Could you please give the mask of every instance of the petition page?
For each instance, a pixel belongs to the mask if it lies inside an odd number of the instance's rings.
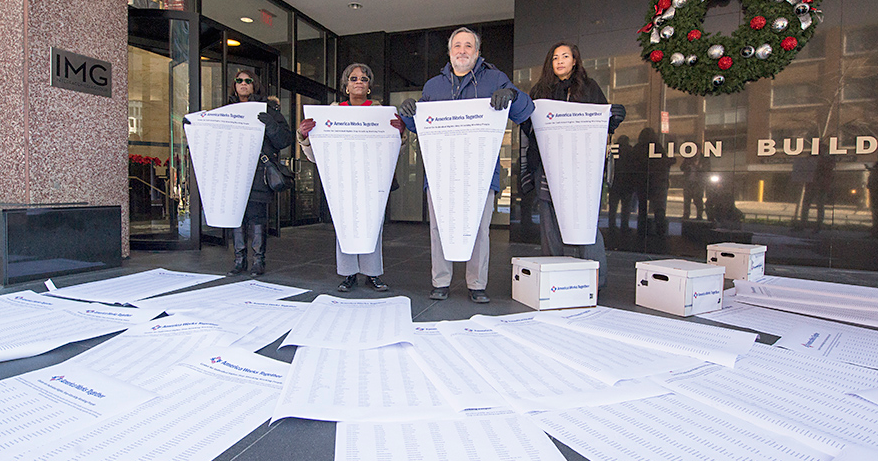
[[[170,292],[222,278],[224,276],[206,274],[179,272],[159,268],[153,270],[87,283],[52,290],[45,294],[58,297],[109,304],[131,304],[135,301]]]

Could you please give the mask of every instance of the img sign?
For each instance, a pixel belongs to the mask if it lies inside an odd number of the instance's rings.
[[[112,96],[111,66],[109,62],[99,60],[52,47],[51,52],[51,86],[108,97]]]

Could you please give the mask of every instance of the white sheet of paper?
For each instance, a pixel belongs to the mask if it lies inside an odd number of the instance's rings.
[[[833,325],[819,325],[806,323],[799,326],[786,334],[778,341],[774,345],[806,354],[854,364],[878,370],[878,331],[839,324]]]
[[[755,334],[656,316],[598,306],[590,309],[553,312],[539,312],[535,319],[579,331],[661,351],[684,355],[730,367],[734,366],[736,358],[749,350],[756,338]]]
[[[790,438],[756,429],[749,423],[680,395],[668,394],[658,397],[603,406],[532,414],[530,418],[549,434],[591,461],[631,460],[648,461],[692,459],[696,460],[777,460],[830,461],[832,456],[806,446]]]
[[[305,308],[305,312],[291,330],[279,348],[290,346],[305,346],[352,350],[373,348],[403,342],[411,342],[413,337],[413,328],[410,299],[404,296],[376,299],[349,299],[320,295]]]
[[[739,291],[735,296],[736,302],[789,312],[838,321],[873,327],[878,327],[878,311],[855,309],[824,304],[819,296],[814,296],[811,301],[799,300],[794,301],[785,299],[757,296],[744,295]]]
[[[290,330],[291,326],[296,324],[310,303],[285,301],[238,301],[195,308],[174,309],[175,315],[182,313],[188,316],[230,325],[245,325],[254,329],[230,345],[254,352],[272,343]]]
[[[851,394],[856,395],[873,403],[878,405],[878,387],[873,389],[868,389],[851,392]]]
[[[682,394],[768,430],[792,437],[817,450],[836,456],[847,445],[861,445],[871,449],[878,449],[878,405],[847,395],[860,389],[877,387],[878,371],[819,358],[814,358],[780,348],[756,344],[747,356],[741,357],[734,369],[711,364],[652,377],[658,382],[677,393]]]
[[[200,351],[185,361],[167,370],[144,385],[158,393],[160,397],[75,435],[56,441],[30,453],[37,460],[92,461],[100,459],[210,460],[215,458],[267,420],[280,392],[288,364],[234,348],[222,349],[213,348]]]
[[[0,381],[0,419],[2,426],[0,433],[0,453],[5,460],[20,459],[18,455],[89,426],[141,404],[155,397],[155,393],[133,386],[91,370],[62,363]]]
[[[407,461],[413,460],[430,461],[452,460],[457,461],[517,461],[521,460],[542,461],[561,461],[565,459],[551,441],[539,428],[523,416],[514,414],[468,416],[462,419],[396,423],[338,423],[336,427],[335,461],[358,461],[362,460]]]
[[[310,290],[252,280],[227,284],[135,301],[131,303],[141,308],[150,307],[160,308],[169,314],[190,312],[200,309],[210,309],[218,305],[229,302],[260,301],[272,301],[294,296],[310,291]]]
[[[240,226],[249,196],[264,137],[265,126],[257,117],[260,112],[266,112],[267,104],[263,102],[244,102],[224,106],[211,110],[187,114],[186,118],[192,123],[184,125],[194,170],[207,224],[214,227],[235,228]]]
[[[128,275],[61,288],[47,293],[51,296],[110,304],[131,304],[136,301],[222,278],[224,276],[206,274],[190,273],[174,271],[159,268],[151,270]]]
[[[598,336],[594,336],[549,323],[537,321],[535,312],[491,317],[476,314],[471,320],[493,330],[518,343],[541,352],[566,365],[582,372],[611,386],[622,380],[639,378],[688,366],[693,366],[703,361],[680,354],[673,354]]]
[[[150,379],[188,357],[195,351],[208,347],[225,347],[242,337],[244,333],[252,327],[248,326],[226,325],[179,315],[175,315],[134,326],[118,336],[102,343],[68,360],[64,363],[88,368],[135,385],[142,385]]]
[[[149,320],[161,314],[161,310],[115,307],[94,303],[86,303],[40,295],[29,290],[0,296],[0,345],[0,361],[10,360],[38,355],[69,343],[92,338],[119,331]]]
[[[468,261],[471,257],[479,225],[504,136],[509,109],[497,111],[490,107],[490,98],[446,101],[418,102],[415,120],[428,183],[445,259],[449,261]]]
[[[411,346],[406,347],[415,362],[427,376],[456,411],[463,411],[469,409],[503,407],[508,405],[501,395],[485,380],[441,333],[434,323],[416,323],[414,337]]]
[[[375,250],[379,233],[384,220],[387,201],[400,149],[401,140],[399,131],[390,125],[390,120],[395,119],[396,108],[379,106],[355,107],[304,105],[303,109],[306,118],[313,118],[317,125],[308,135],[331,214],[334,227],[342,252],[348,254],[368,254]]]
[[[764,276],[754,281],[744,280],[734,280],[737,294],[753,297],[764,297],[782,300],[831,306],[859,310],[878,311],[878,288],[828,282],[772,276]]]
[[[454,418],[458,415],[413,361],[403,345],[395,344],[388,346],[365,350],[346,350],[306,347],[298,347],[285,381],[282,394],[273,412],[272,422],[282,418],[291,417],[330,421],[406,421]]]
[[[470,320],[438,322],[437,328],[483,377],[489,383],[503,396],[516,411],[523,412],[561,409],[604,404],[659,395],[666,392],[646,382],[626,381],[614,386],[609,386],[585,374],[567,366],[540,352],[520,345],[492,330]]]
[[[588,104],[544,99],[534,100],[535,109],[531,117],[532,122],[563,241],[567,245],[589,245],[595,243],[603,182],[603,172],[607,149],[607,135],[610,112],[610,104]]]

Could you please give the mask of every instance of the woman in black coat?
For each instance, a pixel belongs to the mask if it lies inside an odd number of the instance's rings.
[[[589,78],[583,66],[579,50],[576,45],[566,42],[560,42],[552,46],[545,59],[540,78],[529,93],[532,99],[552,99],[571,102],[602,104],[607,104],[607,100],[600,87],[593,79]],[[539,156],[539,151],[532,127],[529,122],[521,126],[528,136],[528,146],[526,164],[530,175],[536,183],[539,198],[541,243],[543,256],[564,256],[564,247],[547,180]],[[603,237],[599,229],[596,233],[595,245],[574,245],[574,257],[599,261],[599,286],[605,286],[607,279],[607,263]],[[613,133],[625,116],[624,106],[612,104],[609,132]]]
[[[264,181],[264,164],[259,160],[254,176],[248,201],[241,226],[233,230],[233,237],[235,252],[234,268],[227,275],[239,275],[248,269],[247,252],[247,240],[248,228],[252,228],[252,244],[254,255],[251,276],[259,276],[265,272],[265,257],[267,233],[268,206],[275,193]],[[265,132],[261,152],[274,162],[278,162],[278,152],[292,144],[292,133],[288,123],[280,111],[279,100],[272,96],[266,98],[258,78],[248,70],[239,71],[232,83],[229,104],[241,102],[267,102],[267,111],[258,114],[259,120],[265,124]]]

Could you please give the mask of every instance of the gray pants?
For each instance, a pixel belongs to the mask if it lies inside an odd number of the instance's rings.
[[[336,243],[337,274],[345,277],[359,273],[368,276],[378,276],[383,275],[383,223],[378,234],[376,248],[372,253],[364,254],[347,254],[342,252],[337,238]]]
[[[573,257],[592,260],[599,262],[598,287],[606,287],[608,268],[604,240],[599,228],[596,232],[595,244],[589,245],[565,245],[562,240],[560,229],[552,202],[539,200],[540,212],[540,229],[542,254],[546,256],[564,256],[565,246],[573,247]]]
[[[467,287],[472,290],[484,290],[487,284],[490,246],[489,237],[490,224],[492,217],[495,192],[489,189],[480,223],[471,258],[466,264],[466,277]],[[453,270],[453,263],[445,259],[441,244],[439,232],[431,197],[427,189],[427,194],[430,223],[432,271],[432,287],[446,287],[451,285]]]

